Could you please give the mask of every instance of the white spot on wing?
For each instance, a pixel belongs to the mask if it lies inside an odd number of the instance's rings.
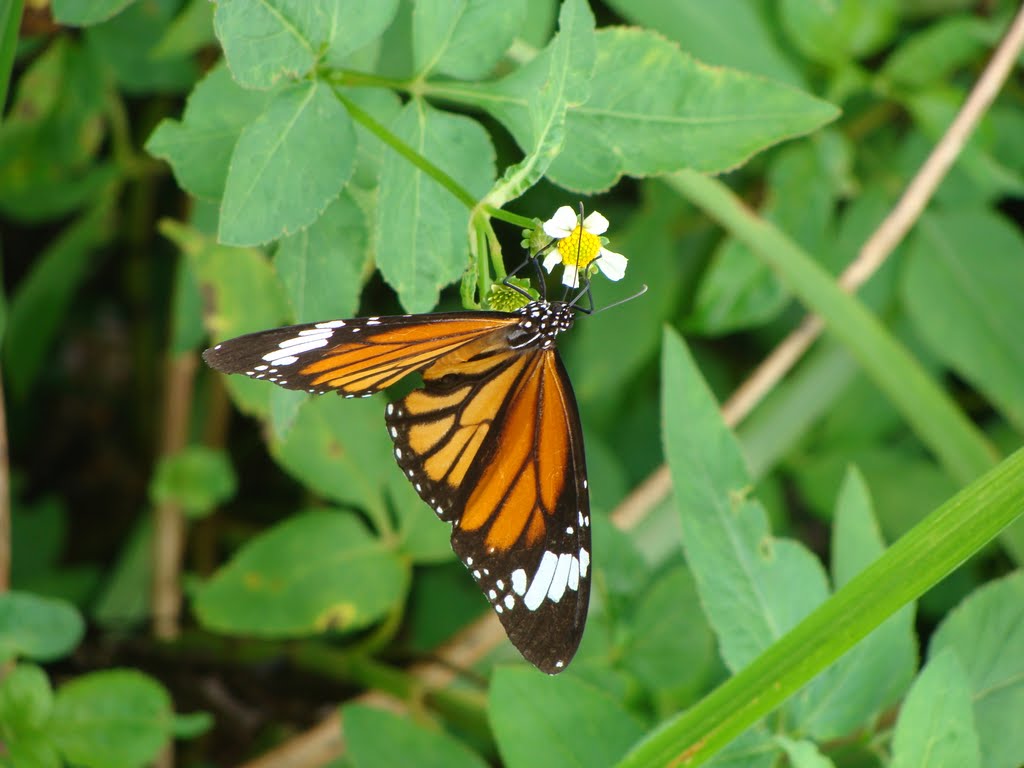
[[[511,573],[512,588],[515,593],[521,596],[526,592],[526,583],[527,577],[524,569],[520,568]]]
[[[344,320],[334,320],[315,324],[315,328],[320,329],[330,329],[342,327],[346,324]]]
[[[514,608],[515,602],[515,598],[511,595],[506,595],[504,601],[505,606],[510,610]]]
[[[262,359],[267,362],[275,362],[280,365],[282,359],[319,348],[327,345],[327,339],[318,339],[310,341],[303,339],[298,339],[298,343],[280,348],[264,355]]]
[[[557,566],[551,581],[547,596],[554,602],[559,602],[565,591],[571,568],[571,563],[573,559],[572,555],[564,553],[559,555]]]
[[[576,591],[578,587],[580,571],[580,564],[577,557],[573,556],[568,578],[567,583],[569,589]]]
[[[581,577],[586,578],[586,576],[590,560],[589,552],[585,549],[581,548],[579,553],[580,573]]]
[[[540,606],[548,592],[559,558],[552,552],[546,550],[543,556],[524,599],[524,603],[529,610],[534,611]]]

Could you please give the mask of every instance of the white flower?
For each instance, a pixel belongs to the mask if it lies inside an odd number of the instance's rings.
[[[589,271],[593,263],[609,279],[617,281],[623,278],[628,261],[624,256],[604,248],[600,235],[607,231],[610,222],[597,211],[592,212],[580,223],[578,214],[570,206],[561,206],[552,217],[541,225],[547,235],[558,240],[557,247],[544,259],[543,266],[550,273],[560,262],[565,268],[562,280],[564,285],[574,288],[579,286],[579,273]]]

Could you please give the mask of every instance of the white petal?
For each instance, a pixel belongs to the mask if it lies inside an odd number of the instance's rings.
[[[621,254],[602,248],[599,253],[599,257],[596,262],[603,274],[611,280],[616,281],[621,280],[624,276],[626,268],[629,260]]]
[[[578,269],[571,267],[566,267],[563,274],[562,280],[562,284],[571,288],[579,288],[579,278]]]
[[[606,232],[609,226],[609,221],[600,212],[593,211],[583,220],[583,228],[588,232],[595,235],[601,235]]]
[[[557,210],[552,218],[544,222],[542,226],[545,233],[551,237],[561,239],[569,236],[577,224],[577,215],[571,207],[567,206],[562,206]]]
[[[549,253],[543,262],[543,267],[550,273],[561,261],[561,253],[556,249]]]

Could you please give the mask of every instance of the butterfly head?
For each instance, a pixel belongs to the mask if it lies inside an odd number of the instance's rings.
[[[532,301],[516,311],[522,318],[514,329],[511,341],[513,348],[540,346],[545,349],[553,348],[557,335],[573,327],[575,309],[571,304],[564,302]]]

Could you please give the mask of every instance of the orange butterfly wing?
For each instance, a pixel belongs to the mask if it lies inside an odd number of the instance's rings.
[[[423,371],[424,388],[387,407],[387,426],[396,446],[395,455],[410,481],[439,517],[453,524],[452,547],[473,575],[499,617],[510,640],[530,662],[549,674],[561,671],[575,654],[585,625],[590,589],[590,533],[589,502],[582,437],[575,399],[566,373],[554,347],[529,346],[516,350],[509,345],[506,332],[498,331],[439,359]]]

